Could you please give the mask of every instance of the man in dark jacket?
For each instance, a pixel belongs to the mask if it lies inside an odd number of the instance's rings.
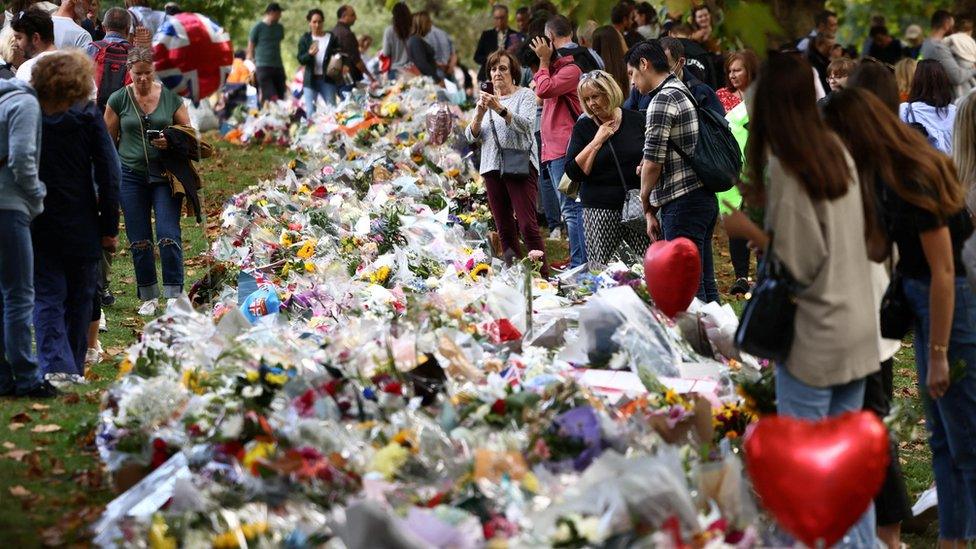
[[[510,44],[509,39],[510,35],[519,35],[516,31],[510,29],[508,23],[509,11],[506,5],[496,4],[492,10],[492,14],[494,25],[492,29],[485,30],[480,36],[473,59],[479,66],[478,80],[483,81],[487,79],[485,65],[490,54],[500,49],[504,49]]]
[[[830,90],[828,79],[828,68],[830,64],[829,54],[836,42],[834,36],[823,34],[818,34],[814,39],[807,53],[807,60],[817,72],[824,91]]]
[[[871,41],[871,45],[869,49],[865,51],[866,55],[888,64],[894,65],[905,56],[904,47],[900,40],[891,36],[886,26],[881,25],[871,27],[869,35]]]
[[[337,9],[337,23],[332,32],[339,51],[344,56],[344,72],[348,71],[349,78],[345,83],[339,82],[339,93],[349,91],[366,75],[371,81],[375,80],[362,59],[357,37],[351,28],[357,20],[357,15],[354,8],[349,5],[343,5]]]
[[[664,50],[674,74],[688,87],[698,104],[710,109],[724,117],[725,111],[712,88],[702,82],[694,74],[685,64],[686,60],[683,44],[680,39],[666,37],[660,39],[660,43]],[[623,108],[634,110],[646,110],[653,96],[650,94],[642,95],[636,87],[631,87],[630,95],[623,104]]]

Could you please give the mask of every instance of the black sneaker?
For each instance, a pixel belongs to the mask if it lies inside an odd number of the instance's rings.
[[[38,385],[28,392],[18,395],[23,398],[39,398],[43,399],[50,398],[54,398],[60,396],[61,392],[49,382],[43,379]]]
[[[116,297],[112,294],[110,290],[106,290],[101,297],[101,304],[105,306],[113,306],[116,302]]]
[[[729,293],[734,296],[743,296],[747,294],[750,290],[750,283],[748,279],[744,278],[738,278],[735,282],[730,288]]]

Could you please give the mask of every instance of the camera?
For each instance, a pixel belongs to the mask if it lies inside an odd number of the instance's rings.
[[[162,130],[153,130],[149,129],[151,130],[146,130],[146,138],[149,140],[153,140],[165,137]]]

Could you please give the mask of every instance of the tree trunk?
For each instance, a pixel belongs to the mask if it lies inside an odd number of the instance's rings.
[[[955,5],[955,12],[958,14],[963,14],[968,16],[971,18],[976,17],[976,0],[956,0]]]
[[[769,0],[768,3],[772,6],[773,14],[782,27],[787,39],[797,39],[809,33],[814,27],[814,17],[821,11],[825,9],[825,0]]]

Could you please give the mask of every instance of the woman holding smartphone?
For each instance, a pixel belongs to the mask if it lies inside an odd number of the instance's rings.
[[[155,300],[159,297],[175,298],[182,294],[184,278],[182,240],[180,222],[182,199],[174,196],[160,161],[160,151],[169,147],[162,130],[172,125],[190,125],[188,111],[180,97],[156,80],[152,53],[148,48],[136,47],[129,52],[128,67],[132,83],[110,95],[103,118],[110,134],[117,144],[122,167],[120,200],[137,281],[137,295],[141,301]],[[162,293],[158,284],[154,251],[156,244],[159,248],[163,280]],[[152,222],[153,213],[156,221],[154,245]]]

